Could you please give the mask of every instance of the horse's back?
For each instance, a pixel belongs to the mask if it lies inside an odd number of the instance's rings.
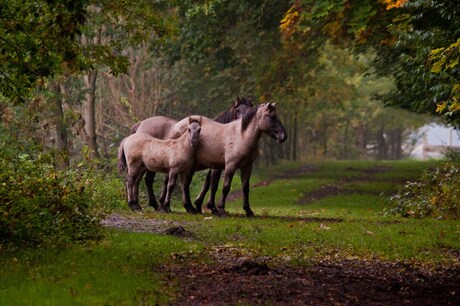
[[[131,131],[137,133],[144,133],[156,138],[162,139],[166,139],[171,137],[170,133],[171,129],[177,122],[176,120],[167,117],[161,116],[155,116],[146,119],[138,123],[132,127]],[[137,124],[137,129],[135,128]]]

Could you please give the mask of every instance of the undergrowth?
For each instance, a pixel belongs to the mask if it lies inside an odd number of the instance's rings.
[[[63,170],[57,169],[54,165],[55,160],[52,153],[43,153],[30,148],[13,147],[9,144],[0,150],[0,211],[0,244],[6,245],[10,247],[46,245],[56,247],[66,244],[98,239],[101,235],[101,229],[100,220],[107,209],[119,198],[120,189],[115,187],[116,180],[97,170],[87,163]]]
[[[387,210],[387,214],[399,214],[405,217],[413,216],[417,218],[428,217],[432,217],[442,219],[460,219],[460,168],[459,164],[447,163],[432,170],[427,170],[419,180],[407,183],[400,188],[399,192],[390,198],[392,207]]]

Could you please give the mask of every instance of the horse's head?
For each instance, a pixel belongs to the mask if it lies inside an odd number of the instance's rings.
[[[201,116],[190,116],[189,119],[188,131],[189,135],[190,144],[193,148],[197,146],[199,142],[199,138],[201,130],[201,124],[202,120]]]
[[[287,138],[287,133],[285,128],[279,119],[276,114],[276,110],[275,103],[267,103],[259,105],[257,112],[257,116],[259,120],[259,126],[263,132],[267,134],[278,142],[280,143],[284,142]]]
[[[239,97],[239,96],[235,99],[233,107],[235,114],[234,120],[241,118],[251,109],[255,106],[253,104],[254,98],[253,96],[247,97]]]

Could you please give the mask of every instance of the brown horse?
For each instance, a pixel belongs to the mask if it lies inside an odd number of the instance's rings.
[[[145,133],[153,137],[161,139],[168,139],[174,136],[174,127],[177,121],[163,116],[154,116],[135,124],[131,129],[131,134],[136,133]],[[214,120],[221,123],[228,123],[240,118],[250,109],[253,107],[253,97],[237,97],[232,105],[229,109],[218,116]],[[207,175],[201,192],[195,203],[199,208],[198,212],[201,212],[201,204],[210,186],[212,191],[211,195],[212,203],[207,205],[215,208],[214,200],[216,191],[217,191],[219,178],[222,170],[210,170]],[[153,183],[157,172],[146,170],[145,183],[147,188],[149,204],[151,206],[155,209],[158,209],[158,205],[153,190]],[[160,205],[166,194],[165,187],[160,197]],[[166,176],[164,186],[167,186],[167,178]]]
[[[243,188],[243,207],[248,218],[254,215],[250,207],[249,200],[249,182],[252,170],[253,164],[258,154],[258,143],[263,133],[268,135],[281,143],[287,139],[287,134],[283,125],[276,115],[275,103],[265,103],[251,109],[240,119],[227,124],[218,123],[210,119],[203,117],[201,126],[200,143],[195,152],[195,170],[201,170],[206,168],[217,169],[225,169],[224,184],[220,201],[217,206],[217,213],[220,215],[225,215],[225,204],[227,196],[230,190],[232,180],[236,169],[240,169]],[[184,120],[176,125],[187,124]]]
[[[178,129],[173,129],[177,134],[174,139],[161,140],[143,133],[136,133],[129,136],[123,140],[119,147],[118,162],[118,167],[121,173],[127,167],[126,183],[128,198],[128,205],[134,210],[141,210],[138,200],[139,183],[145,171],[159,172],[168,173],[168,183],[164,203],[160,203],[160,210],[165,211],[170,211],[170,201],[177,177],[179,174],[182,184],[182,198],[184,206],[188,212],[196,212],[192,205],[188,189],[190,182],[186,182],[190,177],[194,161],[195,150],[199,142],[199,138],[201,127],[201,117],[197,116],[192,116],[182,120],[188,122],[187,126],[183,125]]]

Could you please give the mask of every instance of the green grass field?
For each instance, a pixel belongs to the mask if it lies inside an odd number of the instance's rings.
[[[424,169],[433,166],[434,162],[367,162],[335,162],[311,163],[305,172],[294,172],[303,165],[289,164],[256,170],[251,184],[263,181],[270,182],[251,189],[251,205],[257,217],[249,219],[243,216],[241,198],[227,203],[228,218],[219,218],[206,213],[202,215],[187,215],[177,200],[173,203],[174,214],[161,214],[146,209],[142,215],[132,213],[123,208],[117,212],[134,218],[153,219],[166,224],[180,225],[193,234],[192,238],[153,233],[137,233],[106,228],[104,240],[94,244],[71,246],[65,249],[33,249],[10,251],[0,250],[0,305],[147,305],[164,304],[174,300],[174,288],[164,285],[171,280],[163,272],[162,265],[168,263],[212,263],[214,259],[210,254],[222,248],[267,261],[274,265],[307,266],[321,260],[335,261],[356,259],[405,262],[426,267],[447,266],[458,266],[460,247],[460,221],[446,221],[430,219],[406,219],[395,216],[386,216],[383,212],[388,205],[388,198],[404,182],[418,177]],[[233,189],[240,187],[239,177],[235,175]],[[322,193],[315,194],[322,187]]]

